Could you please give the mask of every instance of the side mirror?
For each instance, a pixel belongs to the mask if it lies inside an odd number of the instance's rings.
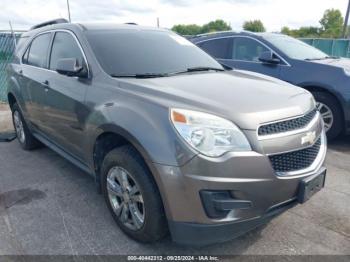
[[[259,57],[258,60],[264,63],[277,65],[278,64],[282,61],[274,55],[272,51],[264,51],[266,52],[262,52]]]
[[[78,64],[78,60],[75,58],[66,58],[64,59],[59,59],[57,63],[56,71],[60,74],[72,77],[74,76],[81,77],[87,77],[87,73],[86,69],[82,66]]]

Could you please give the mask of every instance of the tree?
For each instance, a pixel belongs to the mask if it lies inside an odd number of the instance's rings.
[[[181,35],[196,35],[201,33],[202,27],[195,24],[185,25],[180,24],[178,25],[174,25],[171,29]]]
[[[176,32],[181,35],[196,35],[198,34],[211,32],[222,31],[231,30],[231,28],[229,24],[222,20],[216,20],[208,23],[202,26],[201,26],[194,24],[185,25],[181,24],[172,26],[172,30]]]
[[[322,36],[327,37],[339,37],[342,31],[344,20],[340,11],[341,10],[335,9],[327,9],[324,13],[323,17],[320,21],[322,32]]]
[[[308,26],[306,27],[301,27],[298,29],[291,29],[287,27],[282,27],[281,33],[291,36],[296,37],[318,37],[335,38],[339,37],[342,31],[344,19],[343,18],[340,11],[336,9],[329,9],[324,12],[324,15],[320,21],[321,27]]]
[[[248,21],[244,22],[243,27],[244,30],[254,32],[265,32],[266,30],[263,24],[260,20],[251,20],[253,21]]]
[[[232,30],[230,25],[224,21],[219,19],[212,21],[202,26],[201,34],[202,33],[206,33],[219,31],[223,31]]]
[[[310,27],[302,27],[298,30],[297,31],[297,36],[300,37],[319,37],[321,29],[317,27],[308,26]]]

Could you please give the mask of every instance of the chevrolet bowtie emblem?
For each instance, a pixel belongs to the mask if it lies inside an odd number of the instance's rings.
[[[305,136],[301,138],[301,143],[302,145],[307,144],[311,145],[314,144],[314,143],[316,139],[316,131],[312,131],[314,132],[308,132]]]

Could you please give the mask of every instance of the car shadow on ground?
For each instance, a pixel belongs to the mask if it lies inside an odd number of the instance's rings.
[[[344,136],[346,135],[343,135],[332,141],[329,141],[328,144],[329,148],[334,150],[337,151],[344,153],[350,153],[350,135]]]

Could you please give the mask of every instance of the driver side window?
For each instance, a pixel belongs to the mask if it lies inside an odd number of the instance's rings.
[[[264,52],[269,51],[267,48],[258,42],[252,39],[243,37],[238,37],[234,39],[234,42],[232,52],[232,59],[235,60],[254,62],[259,62],[259,58],[260,54]]]
[[[81,50],[76,41],[72,35],[66,32],[57,32],[55,35],[51,53],[50,60],[50,64],[49,69],[54,70],[56,70],[58,60],[68,58],[76,58],[78,62],[78,65],[81,66],[84,64],[84,58]]]

